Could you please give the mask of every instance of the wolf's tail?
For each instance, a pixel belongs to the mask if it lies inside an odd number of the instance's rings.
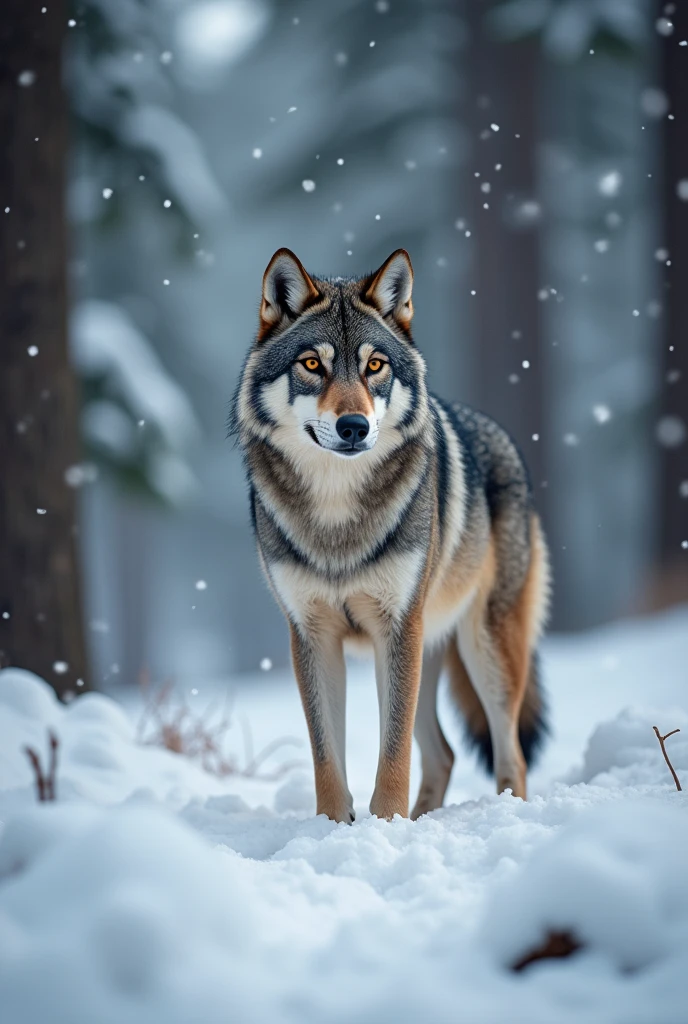
[[[447,664],[452,694],[463,716],[465,736],[468,745],[476,749],[480,763],[490,774],[493,770],[493,748],[487,719],[482,703],[472,684],[455,641],[451,640],[447,656]],[[519,719],[519,738],[526,764],[530,767],[535,761],[548,734],[547,711],[539,675],[539,657],[536,650],[532,655],[530,673]]]

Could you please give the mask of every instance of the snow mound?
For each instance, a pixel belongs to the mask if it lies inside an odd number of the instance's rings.
[[[52,808],[31,810],[8,824],[2,846],[4,866],[15,866],[0,888],[0,944],[3,967],[0,976],[4,1020],[8,1022],[55,1020],[54,1007],[68,1008],[64,1019],[74,1024],[137,1019],[168,1021],[220,1019],[218,995],[232,996],[232,1008],[242,1020],[241,1006],[255,1005],[254,979],[247,967],[257,941],[257,918],[249,903],[252,895],[227,858],[220,858],[190,830],[157,808],[130,807],[94,814],[91,808]],[[11,945],[2,941],[9,933]]]
[[[677,773],[688,772],[688,714],[680,710],[653,710],[629,708],[619,713],[614,719],[599,724],[590,737],[585,751],[582,769],[568,775],[568,782],[581,782],[612,786],[619,785],[665,784],[673,789],[674,784],[663,757],[653,726],[657,725],[663,735],[677,728],[682,730],[667,741],[667,752]]]
[[[9,668],[0,671],[0,708],[9,710],[26,717],[50,725],[58,720],[60,708],[55,692],[49,684],[33,673],[22,669]]]
[[[661,960],[684,959],[688,940],[688,881],[685,868],[685,852],[688,847],[688,819],[679,794],[675,809],[641,801],[595,809],[583,814],[535,852],[524,868],[500,884],[492,895],[481,930],[483,944],[499,964],[510,965],[542,945],[551,932],[571,933],[584,949],[602,952],[619,971],[638,971]]]
[[[24,751],[26,745],[34,748],[45,764],[47,753],[47,731],[52,730],[59,740],[57,782],[58,800],[86,800],[109,804],[125,800],[138,790],[145,789],[154,797],[166,801],[175,808],[181,807],[200,793],[204,797],[226,793],[226,784],[201,770],[196,764],[166,750],[136,743],[134,725],[122,706],[109,697],[97,693],[83,695],[68,705],[60,705],[49,685],[28,671],[11,668],[0,671],[0,812],[9,805],[15,807],[34,799],[34,776]]]

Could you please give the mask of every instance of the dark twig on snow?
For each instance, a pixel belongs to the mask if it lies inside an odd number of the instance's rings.
[[[35,777],[37,796],[39,802],[56,801],[56,777],[58,756],[59,740],[52,730],[48,730],[49,750],[49,759],[47,772],[43,771],[40,757],[34,748],[26,746],[24,750],[33,770]]]
[[[656,725],[652,727],[658,739],[666,763],[669,768],[678,791],[682,791],[682,788],[676,772],[670,760],[665,747],[665,740],[676,733],[680,732],[679,728],[673,730],[663,736],[660,733]]]
[[[546,959],[556,959],[568,957],[582,948],[581,944],[572,933],[565,931],[561,932],[550,932],[540,946],[532,950],[512,965],[512,970],[519,972],[534,963]]]

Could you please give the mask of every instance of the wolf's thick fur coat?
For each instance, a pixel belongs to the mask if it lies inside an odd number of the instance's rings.
[[[427,391],[425,362],[410,337],[412,270],[407,252],[398,249],[376,273],[360,279],[322,279],[309,275],[294,254],[284,248],[275,253],[265,273],[258,334],[246,360],[234,401],[233,424],[245,459],[255,533],[262,567],[290,627],[293,664],[311,737],[318,811],[340,822],[354,820],[345,764],[345,644],[366,645],[374,651],[380,710],[380,754],[370,811],[385,818],[408,814],[410,756],[414,730],[422,755],[422,781],[412,818],[442,805],[454,758],[436,715],[438,677],[444,665],[469,737],[496,778],[498,790],[526,796],[526,767],[544,735],[543,701],[538,681],[536,647],[546,619],[549,589],[548,554],[523,460],[507,433],[490,418],[463,405],[446,403]]]

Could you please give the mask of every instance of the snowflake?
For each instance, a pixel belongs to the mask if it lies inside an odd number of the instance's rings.
[[[598,188],[601,194],[608,197],[613,197],[617,195],[620,189],[622,182],[622,176],[618,171],[613,170],[600,177],[598,184]]]

